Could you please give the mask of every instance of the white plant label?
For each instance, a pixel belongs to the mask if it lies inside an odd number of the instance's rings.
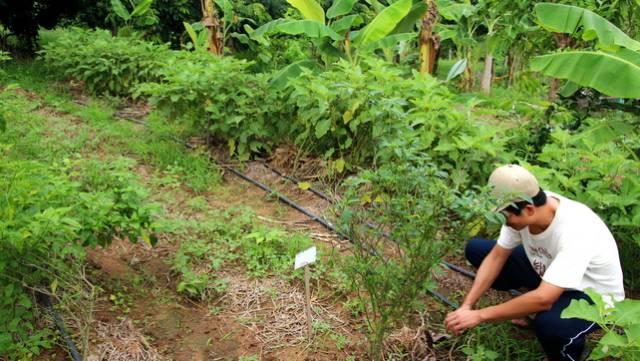
[[[316,248],[315,246],[312,247],[304,251],[297,254],[296,253],[295,261],[294,270],[306,266],[315,262],[317,253]]]

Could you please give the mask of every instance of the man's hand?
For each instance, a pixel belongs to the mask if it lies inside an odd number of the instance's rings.
[[[472,328],[476,326],[482,322],[479,311],[471,309],[471,306],[467,305],[463,305],[455,311],[448,314],[445,320],[445,325],[448,330],[456,335],[460,335],[464,331],[468,329]]]

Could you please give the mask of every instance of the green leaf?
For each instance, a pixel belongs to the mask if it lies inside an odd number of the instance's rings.
[[[0,132],[2,132],[6,131],[6,120],[4,116],[4,114],[0,113]]]
[[[630,343],[636,343],[640,341],[640,322],[625,328],[625,333]]]
[[[469,17],[475,14],[478,9],[474,6],[470,4],[464,3],[451,3],[446,6],[439,6],[438,9],[439,14],[444,18],[448,20],[458,22],[464,17]]]
[[[360,32],[356,41],[361,45],[366,45],[379,40],[388,35],[409,12],[411,10],[412,0],[399,0],[387,7],[381,12]]]
[[[226,21],[230,21],[233,17],[233,5],[231,1],[229,0],[215,0],[215,2],[222,10],[224,16]]]
[[[326,14],[327,18],[331,19],[335,18],[339,16],[345,15],[351,12],[353,7],[357,0],[334,0],[332,6],[328,9]]]
[[[287,0],[287,2],[299,11],[306,20],[310,20],[315,21],[323,25],[325,24],[325,16],[323,8],[314,0]]]
[[[135,7],[131,14],[132,18],[141,16],[146,14],[151,8],[151,6],[153,2],[153,0],[143,0],[142,2]]]
[[[549,76],[569,80],[582,86],[594,88],[606,95],[623,98],[640,98],[640,87],[636,86],[640,83],[640,65],[632,60],[638,54],[622,48],[614,53],[607,53],[599,51],[570,51],[545,55],[533,58],[530,64],[532,70],[541,72]]]
[[[290,22],[290,20],[284,19],[277,19],[263,25],[259,27],[254,31],[249,34],[252,39],[257,40],[261,37],[277,30],[279,25]]]
[[[625,346],[627,343],[626,337],[617,333],[614,331],[608,331],[602,338],[599,343],[602,345],[613,346]]]
[[[454,64],[450,70],[445,81],[447,82],[455,78],[464,72],[467,66],[467,59],[461,59]]]
[[[306,60],[301,60],[288,65],[279,71],[274,75],[270,81],[270,86],[275,89],[279,89],[287,85],[289,80],[298,76],[302,72],[304,68],[313,68],[317,66],[317,63],[313,60],[308,60],[304,59]]]
[[[317,139],[319,139],[323,137],[329,130],[331,126],[331,120],[326,118],[321,120],[316,124],[315,129],[315,135]]]
[[[188,22],[183,22],[183,24],[190,38],[195,50],[199,50],[199,46],[198,37],[195,31],[191,25],[192,24],[186,23]]]
[[[411,9],[407,15],[396,27],[391,33],[406,33],[413,32],[416,27],[416,24],[421,20],[428,8],[424,1],[419,1],[413,5]]]
[[[342,173],[344,171],[345,165],[346,164],[344,159],[342,158],[340,158],[336,160],[334,165],[336,170],[338,173]]]
[[[640,301],[631,299],[627,299],[616,303],[612,315],[611,319],[615,324],[623,326],[623,327],[632,325],[633,324],[638,324],[640,321]]]
[[[307,182],[299,182],[298,184],[298,188],[302,190],[307,190],[311,188],[311,183]]]
[[[117,15],[125,21],[129,21],[131,19],[131,15],[127,9],[125,7],[120,0],[111,0],[111,5],[112,9],[116,15]]]
[[[602,318],[598,309],[597,306],[589,304],[586,300],[582,299],[578,300],[572,300],[569,306],[562,311],[561,316],[563,318],[577,318],[598,323],[602,323]]]
[[[360,49],[368,51],[379,49],[388,49],[393,47],[402,41],[407,41],[415,39],[417,35],[416,33],[404,33],[400,34],[393,34],[385,37],[377,41],[370,43]]]
[[[536,15],[541,25],[546,29],[553,32],[572,34],[576,33],[579,28],[583,28],[583,34],[582,38],[585,40],[592,40],[597,39],[601,46],[610,50],[618,46],[624,47],[636,51],[640,51],[640,43],[627,35],[613,24],[604,18],[591,11],[578,7],[569,5],[546,3],[540,3],[535,6]]]
[[[576,93],[581,87],[577,84],[571,81],[567,81],[560,89],[558,92],[561,96],[565,97],[569,97]]]
[[[352,15],[346,16],[330,24],[330,28],[336,32],[341,33],[352,28],[352,27],[357,26],[363,23],[363,19],[360,15],[356,14],[357,15]]]
[[[334,40],[343,40],[343,37],[341,36],[329,27],[312,20],[297,20],[279,24],[277,30],[284,33],[293,35],[304,34],[309,37],[314,38],[318,38],[329,37]]]

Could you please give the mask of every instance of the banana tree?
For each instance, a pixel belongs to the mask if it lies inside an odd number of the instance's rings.
[[[415,33],[392,33],[401,20],[408,14],[412,6],[412,0],[399,0],[380,10],[370,23],[359,30],[354,30],[363,24],[364,20],[360,14],[351,14],[357,0],[335,0],[326,12],[315,0],[287,0],[288,3],[298,10],[303,19],[297,20],[281,18],[268,23],[253,31],[249,29],[253,40],[266,43],[266,36],[273,33],[281,33],[293,35],[303,35],[311,39],[326,60],[339,57],[343,57],[355,62],[359,53],[370,52],[378,49],[392,46],[403,40],[407,40],[415,37]]]
[[[458,64],[465,64],[462,77],[461,88],[466,91],[471,90],[474,84],[473,71],[474,55],[473,50],[478,44],[477,30],[482,24],[481,19],[478,15],[482,3],[473,5],[470,0],[465,0],[461,2],[457,2],[449,0],[437,0],[439,15],[449,22],[448,24],[438,24],[437,28],[437,32],[442,40],[449,40],[453,42],[456,48],[457,55],[463,59]]]
[[[158,19],[152,6],[153,4],[153,0],[129,0],[128,2],[129,6],[126,6],[121,0],[111,0],[111,13],[107,16],[107,20],[109,20],[113,23],[115,27],[118,22],[125,23],[118,31],[118,34],[122,36],[128,36],[132,34],[135,29],[140,29],[147,28],[157,23]],[[130,6],[131,10],[128,9]]]
[[[419,42],[420,64],[420,72],[423,73],[434,74],[436,69],[437,55],[440,43],[440,37],[434,32],[438,17],[438,12],[437,5],[434,0],[424,0],[427,11],[425,11],[421,22],[421,29]]]
[[[556,33],[575,35],[580,34],[583,41],[595,41],[595,47],[591,49],[581,49],[558,52],[536,57],[530,63],[532,70],[541,72],[546,75],[562,79],[566,79],[580,86],[591,87],[606,95],[622,98],[640,98],[640,42],[633,39],[607,20],[593,12],[576,6],[547,3],[536,4],[535,12],[540,25],[547,30]]]
[[[210,52],[217,55],[223,55],[224,51],[224,43],[221,24],[217,12],[216,8],[214,5],[213,0],[201,0],[201,5],[203,16],[202,23],[207,30],[207,40],[209,53]]]

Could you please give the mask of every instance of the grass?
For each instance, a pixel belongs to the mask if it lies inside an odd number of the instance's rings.
[[[5,84],[17,82],[22,89],[37,94],[37,98],[18,97],[11,100],[11,105],[19,114],[27,116],[29,129],[24,129],[24,122],[14,130],[26,137],[20,144],[19,153],[34,159],[45,157],[58,158],[83,151],[130,156],[164,171],[170,172],[197,193],[201,193],[220,183],[220,171],[198,152],[187,152],[182,145],[175,142],[174,138],[185,138],[191,134],[176,123],[169,123],[158,114],[152,114],[148,119],[150,131],[139,131],[140,126],[115,118],[116,107],[122,104],[122,100],[89,98],[78,104],[71,95],[68,84],[56,82],[55,74],[48,74],[38,61],[33,62],[13,62],[6,68],[10,75],[4,80]],[[61,121],[47,126],[47,133],[43,128],[46,123],[43,118],[55,115]],[[43,114],[34,115],[32,111],[43,106],[47,107]],[[45,113],[50,110],[65,114],[61,116]],[[68,133],[71,128],[77,133],[72,136]]]

